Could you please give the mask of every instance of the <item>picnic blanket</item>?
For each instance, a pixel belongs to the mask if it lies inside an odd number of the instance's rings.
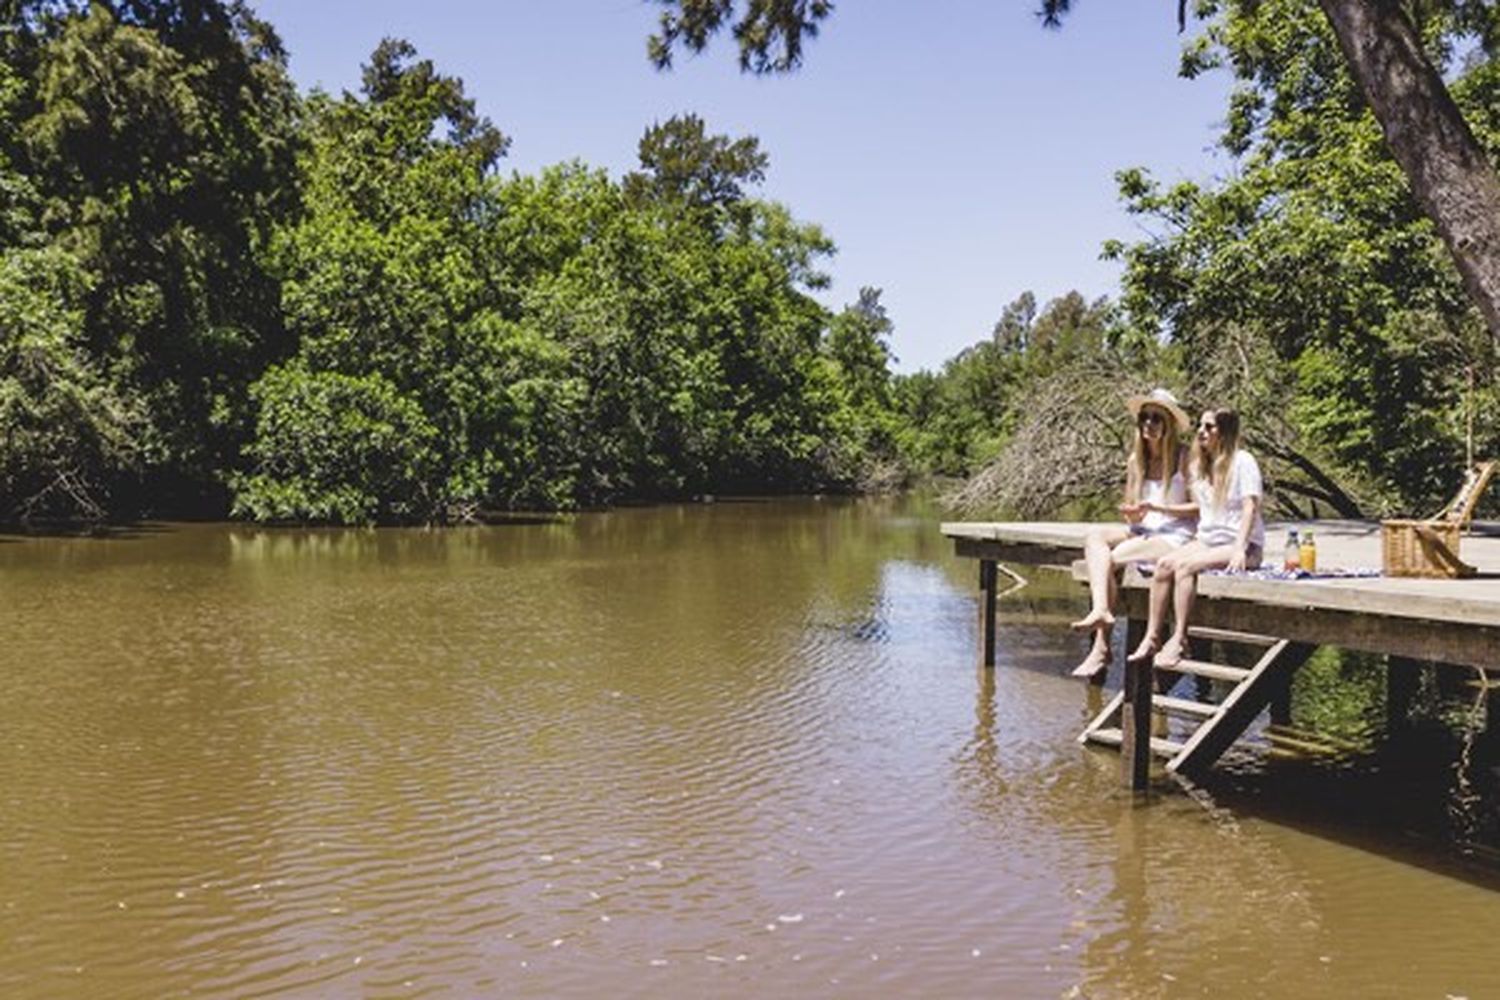
[[[1382,572],[1379,568],[1369,567],[1335,567],[1319,568],[1311,571],[1302,569],[1290,570],[1263,566],[1253,570],[1244,571],[1238,574],[1230,574],[1228,570],[1220,569],[1204,571],[1211,575],[1238,575],[1257,579],[1278,580],[1335,579],[1344,578],[1370,578],[1382,576]]]

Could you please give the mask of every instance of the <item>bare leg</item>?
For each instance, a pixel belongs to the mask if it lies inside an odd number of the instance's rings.
[[[1118,525],[1097,527],[1089,531],[1085,544],[1085,557],[1088,569],[1091,604],[1090,612],[1082,618],[1070,624],[1073,629],[1081,631],[1107,629],[1113,625],[1113,585],[1114,563],[1110,549],[1129,538],[1128,530]]]
[[[1072,670],[1072,676],[1086,678],[1091,678],[1108,668],[1110,657],[1108,641],[1109,637],[1109,628],[1095,629],[1092,645],[1082,662]]]
[[[1112,551],[1113,547],[1129,539],[1129,531],[1120,525],[1091,529],[1086,539],[1085,552],[1089,575],[1091,610],[1085,617],[1072,623],[1073,629],[1093,631],[1093,638],[1090,649],[1083,660],[1072,672],[1073,676],[1090,678],[1107,669],[1109,660],[1109,640],[1114,622],[1113,610],[1116,594],[1116,571]]]
[[[1163,645],[1155,660],[1157,666],[1170,669],[1179,663],[1187,646],[1187,633],[1196,596],[1196,580],[1203,570],[1227,566],[1235,551],[1233,546],[1207,547],[1194,543],[1191,552],[1186,548],[1174,562],[1174,626],[1172,634]]]
[[[1179,550],[1179,543],[1170,538],[1159,536],[1131,536],[1113,547],[1110,554],[1117,568],[1133,562],[1148,563],[1168,557]],[[1147,640],[1159,635],[1164,621],[1165,602],[1158,609],[1155,626],[1146,630]],[[1114,607],[1118,592],[1119,576],[1114,574],[1111,579],[1110,608]]]
[[[1155,656],[1160,644],[1159,638],[1163,628],[1166,607],[1172,597],[1175,575],[1175,554],[1158,559],[1151,583],[1147,622],[1141,643],[1128,657],[1133,661],[1145,661]]]
[[[1174,575],[1173,607],[1174,615],[1174,629],[1156,656],[1156,665],[1166,668],[1176,667],[1180,662],[1187,644],[1187,629],[1196,595],[1197,571],[1187,566],[1178,567]]]

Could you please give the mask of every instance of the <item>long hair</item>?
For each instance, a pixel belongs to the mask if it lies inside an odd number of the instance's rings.
[[[1214,409],[1207,412],[1213,416],[1218,436],[1218,445],[1216,449],[1205,448],[1200,438],[1195,438],[1192,463],[1194,477],[1207,483],[1213,491],[1215,507],[1222,509],[1226,503],[1231,469],[1239,445],[1240,421],[1236,411],[1229,409]]]
[[[1153,407],[1161,413],[1163,424],[1163,432],[1159,445],[1160,450],[1156,458],[1164,491],[1170,487],[1171,480],[1180,468],[1182,447],[1180,442],[1177,422],[1170,413],[1159,407]],[[1127,463],[1125,491],[1125,503],[1133,504],[1139,501],[1143,483],[1149,476],[1151,460],[1141,426],[1137,420],[1136,430]]]

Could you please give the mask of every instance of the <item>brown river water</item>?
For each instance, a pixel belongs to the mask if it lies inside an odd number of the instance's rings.
[[[921,502],[806,499],[630,509],[456,530],[294,531],[227,525],[152,525],[102,538],[0,538],[0,995],[7,998],[328,997],[1500,997],[1496,751],[1444,670],[1425,672],[1408,731],[1386,727],[1379,664],[1349,656],[1316,658],[1299,677],[1293,716],[1317,754],[1237,753],[1197,788],[1165,780],[1142,802],[1117,789],[1118,755],[1074,742],[1098,695],[1065,675],[1083,648],[1062,624],[1084,606],[1074,585],[1047,575],[1003,600],[999,666],[977,667],[975,563],[956,559]]]

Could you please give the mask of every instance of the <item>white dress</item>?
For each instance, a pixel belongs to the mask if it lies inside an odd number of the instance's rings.
[[[1182,544],[1194,537],[1195,527],[1193,520],[1165,513],[1159,510],[1153,510],[1146,513],[1141,520],[1131,527],[1132,534],[1150,537],[1159,537],[1177,544]],[[1147,479],[1142,481],[1139,501],[1162,505],[1182,505],[1188,502],[1184,477],[1180,471],[1173,474],[1169,484],[1165,488],[1161,479]]]
[[[1241,449],[1236,451],[1230,470],[1228,488],[1224,505],[1220,508],[1214,504],[1214,490],[1205,480],[1194,480],[1193,493],[1199,508],[1197,538],[1206,545],[1217,546],[1234,544],[1238,540],[1247,499],[1263,497],[1263,480],[1257,461],[1249,452]],[[1258,504],[1248,538],[1249,544],[1264,550],[1265,532],[1264,522],[1260,508]]]

